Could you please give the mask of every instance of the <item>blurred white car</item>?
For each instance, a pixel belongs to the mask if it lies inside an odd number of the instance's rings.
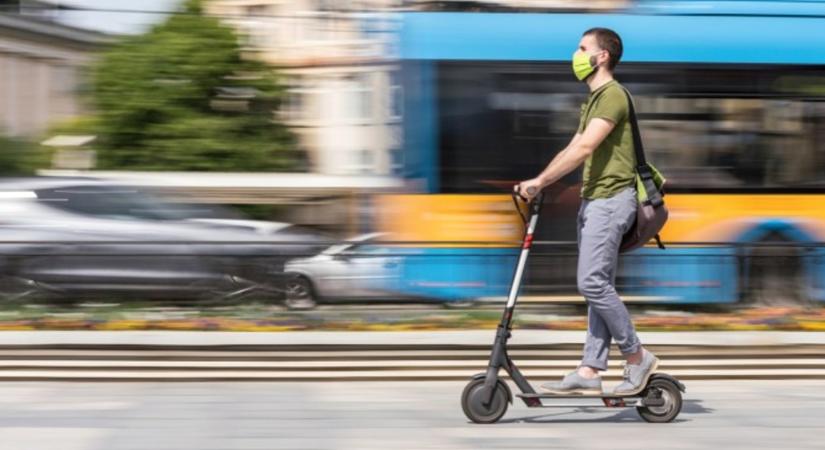
[[[312,308],[320,301],[380,299],[398,299],[400,294],[393,292],[392,288],[400,276],[401,257],[394,253],[393,249],[377,242],[386,233],[368,233],[348,240],[343,243],[330,246],[318,254],[311,257],[293,259],[286,262],[284,270],[287,275],[286,288],[286,304],[293,308]]]

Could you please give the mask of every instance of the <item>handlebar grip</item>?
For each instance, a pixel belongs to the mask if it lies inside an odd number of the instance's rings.
[[[516,198],[523,200],[521,201],[526,201],[527,199],[521,195],[520,190],[520,186],[517,184],[513,186],[513,189],[511,194],[515,201]]]
[[[518,197],[527,202],[527,198],[523,197],[520,192],[519,185],[515,185],[513,188],[513,195]],[[537,189],[535,186],[531,186],[527,188],[527,193],[532,196],[533,196],[537,193]]]

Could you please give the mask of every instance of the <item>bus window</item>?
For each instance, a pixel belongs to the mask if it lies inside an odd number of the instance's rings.
[[[701,66],[663,64],[659,65],[629,63],[620,66],[616,76],[634,95],[648,158],[667,175],[669,191],[783,190],[825,186],[825,79],[813,68]],[[573,80],[568,65],[555,63],[487,62],[439,62],[438,72],[439,166],[441,192],[478,193],[500,191],[496,180],[519,180],[535,176],[570,139],[576,128],[580,106],[586,96],[586,86]],[[562,179],[563,184],[574,185],[580,180],[579,170]]]

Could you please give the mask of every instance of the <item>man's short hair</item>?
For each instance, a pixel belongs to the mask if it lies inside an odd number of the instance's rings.
[[[608,69],[612,72],[620,60],[623,52],[623,47],[621,38],[616,32],[610,29],[596,27],[588,30],[583,33],[583,36],[593,35],[598,43],[599,47],[607,51],[609,55],[608,65]]]

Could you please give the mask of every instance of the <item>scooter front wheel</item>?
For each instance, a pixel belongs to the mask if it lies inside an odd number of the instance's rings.
[[[494,388],[492,399],[489,403],[485,403],[486,399],[483,390],[485,380],[482,378],[475,378],[468,383],[463,392],[461,400],[462,408],[467,418],[476,423],[485,424],[495,423],[506,413],[509,401],[507,388],[502,380],[498,379]]]

